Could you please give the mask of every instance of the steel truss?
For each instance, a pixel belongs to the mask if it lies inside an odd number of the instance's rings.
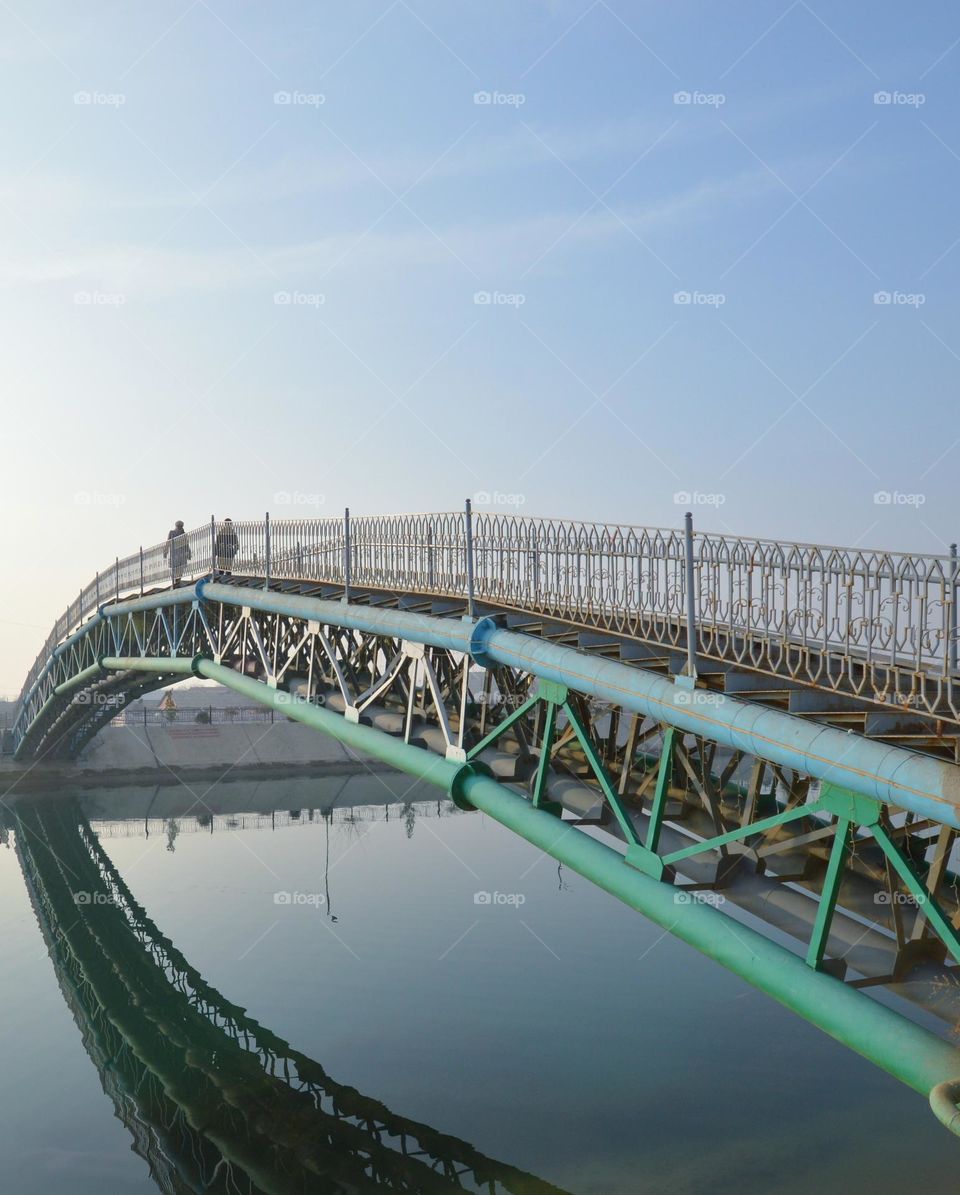
[[[134,695],[193,675],[218,679],[250,697],[447,788],[461,808],[484,807],[470,792],[491,777],[498,792],[523,793],[522,806],[578,835],[581,826],[598,825],[619,841],[618,866],[671,893],[678,917],[727,914],[700,906],[730,902],[799,940],[804,966],[825,983],[856,987],[887,983],[898,993],[950,1016],[933,998],[960,959],[960,900],[949,860],[960,818],[942,796],[905,785],[901,805],[861,778],[845,735],[831,762],[799,766],[810,758],[758,733],[727,732],[714,702],[731,702],[681,677],[669,705],[610,700],[617,687],[580,652],[550,646],[528,635],[499,632],[490,620],[460,619],[460,609],[429,605],[430,615],[390,610],[369,592],[348,603],[204,582],[196,588],[108,605],[58,650],[26,708],[20,757],[70,758]],[[952,776],[952,765],[924,759],[919,777]],[[949,1121],[950,1099],[938,1085],[938,1114]],[[912,764],[904,751],[889,764],[898,774]],[[818,1023],[818,1013],[792,1002],[791,1006]],[[850,786],[836,782],[843,766],[849,768]],[[770,741],[766,752],[746,744]],[[563,855],[545,838],[544,849]]]

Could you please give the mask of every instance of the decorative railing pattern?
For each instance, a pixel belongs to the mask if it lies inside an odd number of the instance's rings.
[[[121,559],[101,570],[57,621],[26,680],[21,699],[30,692],[56,647],[100,605],[150,589],[207,576],[217,568],[270,582],[279,578],[456,597],[472,596],[482,602],[566,620],[683,650],[687,640],[686,603],[688,582],[693,587],[698,655],[930,714],[960,719],[957,618],[958,562],[956,555],[922,555],[786,542],[693,532],[693,574],[688,576],[682,530],[608,525],[465,511],[450,513],[234,523],[237,553],[225,560],[217,545],[223,524],[211,523]]]

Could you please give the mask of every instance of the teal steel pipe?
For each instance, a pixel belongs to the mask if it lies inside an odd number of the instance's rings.
[[[148,595],[105,604],[99,607],[100,618],[107,618],[118,614],[137,613],[158,608],[192,603],[200,599],[200,587],[205,583],[201,580],[194,585],[181,587]]]
[[[728,695],[679,687],[670,680],[639,668],[499,628],[493,619],[453,619],[199,581],[195,589],[198,598],[296,617],[469,653],[483,666],[501,662],[658,720],[877,800],[960,829],[960,768],[935,758],[874,741]],[[172,594],[162,594],[117,606],[149,609],[149,603]],[[193,594],[193,588],[176,592]]]
[[[456,795],[723,966],[931,1100],[936,1096],[942,1109],[944,1084],[956,1084],[960,1071],[960,1052],[947,1042],[840,981],[808,966],[800,957],[739,922],[732,933],[725,914],[689,899],[672,886],[647,876],[627,864],[619,852],[549,814],[472,765],[450,761],[302,700],[205,659],[152,661],[104,657],[104,667],[134,670],[150,663],[149,671],[193,671],[402,771]]]
[[[960,769],[956,765],[800,718],[784,712],[717,693],[683,687],[666,678],[632,666],[498,628],[489,618],[476,626],[473,651],[483,659],[521,669],[693,733],[888,804],[960,829]]]
[[[201,581],[198,586],[199,595],[202,599],[310,620],[374,634],[404,638],[428,645],[461,652],[469,652],[474,622],[467,619],[457,619],[327,600],[308,596],[271,592]]]

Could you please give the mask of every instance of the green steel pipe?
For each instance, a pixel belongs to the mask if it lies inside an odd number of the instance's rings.
[[[631,907],[928,1098],[944,1123],[945,1090],[956,1091],[960,1068],[960,1052],[944,1040],[838,980],[808,966],[803,959],[739,922],[734,932],[725,915],[703,904],[688,902],[674,887],[646,876],[629,865],[618,851],[567,825],[471,765],[449,761],[361,724],[351,723],[327,709],[303,701],[206,659],[163,661],[104,657],[102,662],[108,669],[195,672],[330,736],[353,748],[458,796]]]

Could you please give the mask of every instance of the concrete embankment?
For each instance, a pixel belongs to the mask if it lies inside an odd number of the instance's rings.
[[[220,779],[228,768],[232,776],[239,772],[264,776],[289,774],[292,770],[309,769],[343,775],[385,770],[381,763],[360,758],[334,739],[299,724],[279,721],[213,725],[175,723],[168,725],[105,727],[74,761],[16,763],[5,759],[0,766],[0,784],[22,791],[65,780],[81,786],[123,783],[139,779],[155,784],[177,783],[179,777]]]

